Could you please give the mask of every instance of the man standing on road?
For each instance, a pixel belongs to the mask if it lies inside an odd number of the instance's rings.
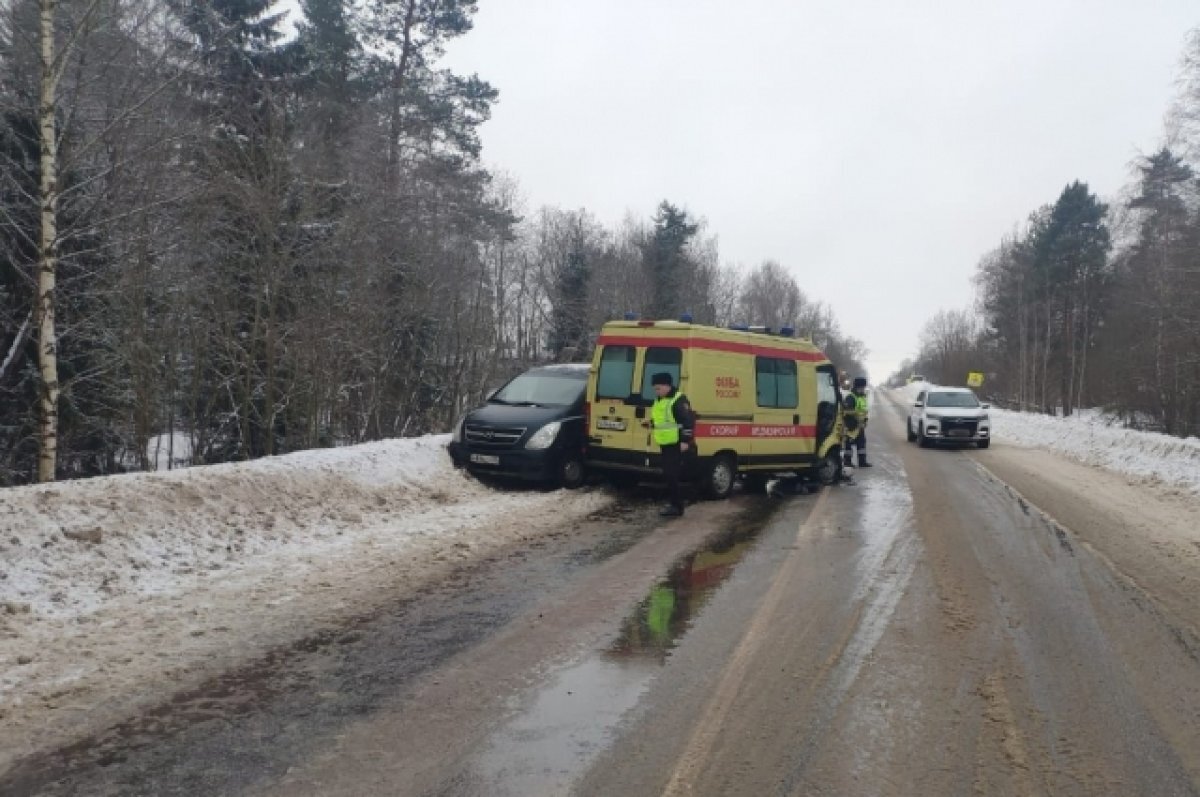
[[[676,517],[684,515],[684,505],[680,484],[684,459],[693,444],[694,428],[694,413],[686,397],[675,389],[672,375],[665,372],[653,374],[652,383],[656,396],[651,412],[651,419],[649,423],[655,443],[660,447],[663,473],[668,487],[670,502],[659,514],[665,517]]]
[[[867,458],[866,439],[865,434],[868,421],[868,400],[866,394],[867,381],[865,377],[859,376],[854,378],[851,396],[854,402],[854,415],[858,423],[858,433],[849,444],[857,450],[858,467],[863,468],[872,467]],[[845,451],[845,464],[850,465],[852,459],[849,445]]]

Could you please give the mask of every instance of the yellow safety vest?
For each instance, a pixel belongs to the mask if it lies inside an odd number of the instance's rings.
[[[674,396],[656,399],[651,412],[654,442],[660,446],[674,445],[680,443],[681,439],[680,431],[682,427],[674,418],[674,405],[683,394],[677,392]]]
[[[860,419],[865,421],[868,417],[868,398],[864,395],[855,394],[856,408],[856,414]]]

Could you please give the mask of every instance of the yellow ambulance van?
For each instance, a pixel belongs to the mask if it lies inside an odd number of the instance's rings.
[[[837,479],[841,468],[839,452],[843,426],[836,367],[808,340],[795,337],[793,331],[785,328],[774,334],[765,329],[709,327],[682,321],[627,320],[605,323],[598,339],[587,386],[587,464],[621,482],[661,473],[659,451],[645,425],[654,397],[651,381],[654,373],[669,372],[696,412],[695,449],[689,463],[689,477],[711,498],[727,498],[740,474],[751,489],[761,488],[772,473],[811,474],[827,484]]]

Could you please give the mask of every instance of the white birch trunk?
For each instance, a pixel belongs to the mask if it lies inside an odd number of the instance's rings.
[[[58,408],[60,388],[58,378],[55,312],[58,225],[57,145],[56,100],[57,66],[55,55],[55,23],[57,0],[39,0],[40,16],[40,57],[41,73],[39,99],[40,179],[40,219],[39,256],[35,305],[35,324],[37,332],[37,355],[40,380],[38,403],[39,416],[38,429],[39,450],[37,476],[39,482],[53,481],[56,474],[58,438]]]

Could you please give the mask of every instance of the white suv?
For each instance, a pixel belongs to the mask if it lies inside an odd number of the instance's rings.
[[[966,388],[933,386],[929,385],[920,391],[912,408],[907,423],[907,438],[910,442],[918,441],[922,448],[939,442],[976,443],[980,449],[990,446],[990,420],[988,410],[991,405],[981,404],[973,392]]]

